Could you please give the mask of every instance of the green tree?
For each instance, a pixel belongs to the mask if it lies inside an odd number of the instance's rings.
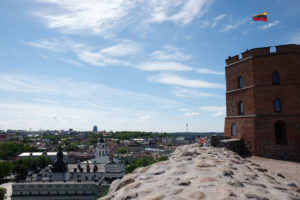
[[[77,146],[72,143],[68,145],[65,145],[67,146],[63,149],[66,149],[64,150],[68,152],[71,151],[76,151],[77,150]]]
[[[35,159],[34,157],[33,162],[36,162],[39,167],[42,168],[46,167],[47,166],[52,163],[51,159],[47,157],[41,156],[36,158]]]
[[[4,200],[5,198],[6,193],[6,189],[5,188],[1,188],[0,186],[0,200]]]
[[[8,161],[3,161],[5,162],[0,162],[0,180],[7,176],[11,174],[13,170],[13,165],[12,163]]]
[[[157,162],[163,161],[168,159],[168,157],[167,156],[163,156],[157,160],[153,159],[155,158],[149,157],[144,157],[140,159],[135,160],[125,168],[126,172],[126,173],[130,173],[135,170],[135,169],[139,167],[143,167],[151,165]]]
[[[27,169],[26,165],[23,164],[19,164],[15,166],[14,169],[13,169],[17,176],[16,175],[17,180],[24,180],[26,177],[28,173],[28,167]]]
[[[157,159],[158,162],[163,161],[164,161],[168,160],[168,156],[163,156]]]
[[[0,143],[0,159],[8,160],[9,158],[10,157],[15,156],[19,153],[24,152],[38,152],[39,150],[35,147],[33,147],[28,144],[19,144],[15,142],[4,142]]]
[[[98,141],[98,139],[96,138],[88,138],[88,143],[91,144],[96,144]]]
[[[128,151],[126,148],[122,147],[121,147],[117,149],[117,153],[122,154],[126,154]]]

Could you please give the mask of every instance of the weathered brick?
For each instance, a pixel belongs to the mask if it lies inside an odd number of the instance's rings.
[[[300,50],[300,45],[282,45],[277,47],[277,52],[270,53],[268,48],[252,49],[242,53],[242,59],[231,59],[237,56],[231,57],[226,62],[227,66],[225,67],[226,77],[226,105],[227,115],[225,119],[225,123],[224,132],[225,136],[231,136],[231,126],[235,122],[237,135],[233,138],[242,138],[248,146],[248,150],[254,155],[283,159],[296,160],[300,160]],[[276,144],[275,137],[275,123],[278,121],[284,121],[286,128],[287,145],[282,145]],[[279,75],[279,85],[272,85],[272,72],[277,71]],[[280,99],[281,103],[281,112],[274,112],[274,99]],[[243,116],[238,114],[238,102],[243,102],[244,112]],[[243,88],[238,88],[238,79],[241,75],[243,79]]]

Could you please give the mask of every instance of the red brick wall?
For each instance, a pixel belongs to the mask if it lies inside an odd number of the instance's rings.
[[[225,120],[225,126],[224,135],[230,137],[231,137],[231,127],[234,122],[236,125],[236,136],[232,137],[234,138],[245,139],[243,140],[247,141],[247,147],[252,154],[254,151],[254,118],[252,117],[243,117],[245,118],[237,117],[239,118],[231,117],[226,117]]]
[[[227,116],[225,120],[224,132],[225,136],[231,136],[231,127],[232,123],[236,123],[237,138],[241,138],[245,140],[251,153],[255,155],[284,159],[300,160],[300,45],[287,45],[277,47],[278,52],[269,53],[269,48],[264,48],[254,49],[244,52],[242,60],[239,60],[237,56],[229,57],[226,61],[227,65],[225,69],[226,75],[226,102]],[[276,144],[275,135],[275,122],[278,120],[284,121],[286,125],[287,141],[287,145],[280,145]],[[279,73],[279,85],[272,85],[272,74],[275,70]],[[274,112],[274,100],[277,98],[281,100],[281,112]],[[244,115],[238,115],[238,103],[241,101],[244,105]],[[238,89],[238,77],[243,76],[244,88]]]
[[[226,108],[227,116],[235,116],[239,115],[238,112],[239,102],[242,102],[243,104],[243,108],[244,112],[243,116],[249,115],[253,115],[255,111],[254,106],[254,102],[253,98],[254,96],[253,89],[245,89],[243,90],[237,91],[229,93],[226,96]]]
[[[272,83],[272,72],[276,70],[279,74],[280,84],[291,84],[300,83],[300,53],[294,53],[272,54],[268,56],[263,56],[254,58],[252,62],[253,62],[254,69],[255,85],[262,85],[266,84],[271,85]]]
[[[287,115],[293,114],[295,115],[300,113],[300,85],[277,85],[273,86],[263,86],[256,88],[254,93],[255,105],[255,113],[258,115],[264,114],[265,115],[276,115],[289,114]],[[274,101],[276,98],[280,99],[281,103],[281,109],[282,111],[278,113],[274,111]]]
[[[229,91],[239,89],[238,86],[238,77],[243,77],[244,88],[245,87],[246,87],[254,85],[254,81],[252,64],[252,60],[246,60],[248,61],[243,61],[237,64],[234,64],[225,68],[226,78],[226,90]]]
[[[255,149],[253,153],[259,156],[263,156],[273,158],[287,159],[294,160],[300,160],[300,117],[289,116],[291,117],[259,117],[255,119]],[[287,145],[282,145],[276,144],[275,135],[275,125],[276,121],[284,121],[286,125],[286,129]]]

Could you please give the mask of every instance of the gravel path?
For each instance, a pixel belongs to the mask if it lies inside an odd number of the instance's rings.
[[[267,168],[271,173],[276,174],[281,174],[286,177],[286,178],[288,181],[296,183],[299,187],[300,185],[300,163],[287,161],[278,160],[265,158],[254,156],[247,158],[247,159],[252,161],[260,165],[264,168]]]

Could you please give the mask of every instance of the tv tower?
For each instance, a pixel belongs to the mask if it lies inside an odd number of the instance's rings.
[[[186,126],[186,131],[188,134],[188,125],[189,125],[187,121]]]

